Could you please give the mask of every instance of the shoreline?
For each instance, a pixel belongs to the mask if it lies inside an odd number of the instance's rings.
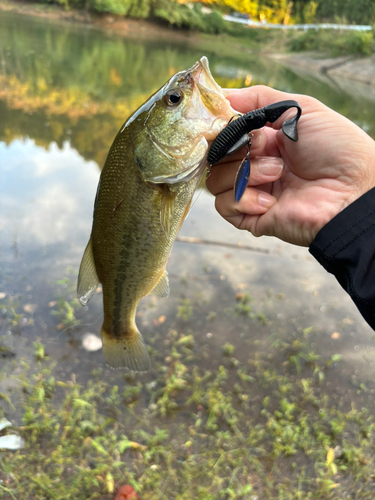
[[[63,23],[83,24],[92,28],[106,31],[122,36],[130,36],[146,38],[153,38],[156,36],[164,38],[169,38],[173,32],[173,38],[182,41],[187,40],[191,42],[193,38],[197,38],[197,33],[193,32],[174,29],[163,26],[148,20],[139,20],[126,18],[109,13],[101,15],[87,11],[75,10],[65,10],[58,5],[33,3],[19,1],[15,3],[5,0],[0,0],[0,11],[11,12],[19,14],[42,18]]]
[[[333,58],[328,58],[320,54],[312,52],[307,52],[296,54],[269,54],[270,58],[287,67],[304,77],[312,77],[323,82],[332,88],[340,90],[350,95],[354,95],[364,98],[369,101],[375,102],[375,55],[360,58],[352,56],[345,56]]]
[[[375,55],[364,57],[358,57],[351,55],[330,58],[318,53],[309,52],[304,53],[288,54],[272,54],[269,56],[282,64],[286,63],[291,67],[297,66],[301,70],[315,75],[319,74],[332,76],[336,78],[344,78],[358,82],[365,85],[375,85]]]
[[[83,24],[92,28],[102,30],[123,37],[134,37],[170,39],[173,33],[173,39],[180,42],[187,41],[191,44],[199,45],[205,42],[210,45],[213,39],[217,45],[218,40],[212,35],[170,28],[163,26],[151,21],[125,18],[111,14],[100,15],[86,11],[64,10],[61,6],[20,2],[15,3],[5,0],[0,0],[0,11],[10,12],[47,19],[63,23]],[[339,87],[348,92],[355,92],[375,100],[375,75],[375,54],[368,57],[345,56],[337,57],[328,57],[324,54],[312,52],[291,53],[285,52],[279,53],[271,51],[269,47],[255,51],[299,73],[306,74]],[[234,48],[239,47],[243,50],[255,52],[239,40],[231,39]],[[227,45],[224,39],[220,42]]]

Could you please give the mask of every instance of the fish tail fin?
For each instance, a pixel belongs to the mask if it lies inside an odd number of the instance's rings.
[[[149,370],[150,366],[150,360],[148,352],[142,336],[134,324],[134,329],[126,335],[117,338],[107,334],[103,327],[101,331],[103,351],[103,353],[106,364],[115,369],[122,368],[127,368],[132,371],[137,372],[145,372]]]

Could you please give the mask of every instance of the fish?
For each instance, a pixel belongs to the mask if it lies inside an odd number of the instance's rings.
[[[190,68],[179,72],[172,77],[127,119],[115,138],[109,152],[100,177],[95,200],[91,235],[83,256],[79,271],[77,291],[80,304],[86,305],[101,282],[102,286],[104,317],[101,333],[104,359],[106,364],[113,368],[127,368],[132,371],[143,372],[150,368],[150,361],[146,345],[135,321],[138,304],[143,297],[151,293],[166,298],[169,294],[169,283],[166,267],[176,236],[191,206],[193,196],[206,167],[209,144],[226,125],[235,112],[211,74],[207,58],[204,56]]]

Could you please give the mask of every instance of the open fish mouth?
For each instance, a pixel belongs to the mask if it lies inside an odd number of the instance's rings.
[[[193,74],[195,84],[199,92],[201,102],[203,103],[204,107],[211,116],[211,125],[210,129],[204,134],[207,141],[213,140],[216,136],[233,116],[236,114],[225,97],[222,88],[217,84],[210,71],[207,58],[204,55],[196,64],[196,68]],[[216,118],[212,121],[212,117]]]
[[[210,70],[208,60],[206,56],[204,56],[192,67],[193,76],[195,81],[198,85],[198,87],[202,87],[207,89],[209,91],[213,92],[218,93],[223,96],[223,92],[220,86],[216,82],[213,77]]]
[[[209,144],[226,125],[235,113],[226,99],[221,88],[214,79],[210,71],[207,58],[204,56],[189,69],[176,74],[166,85],[163,90],[166,96],[172,88],[172,93],[178,87],[183,96],[186,87],[186,100],[181,111],[177,112],[175,120],[169,118],[174,125],[172,130],[154,129],[148,122],[148,115],[144,123],[147,134],[155,152],[160,155],[161,161],[160,166],[152,171],[142,173],[143,179],[156,184],[173,184],[189,181],[203,172],[206,162]],[[167,111],[169,113],[178,107],[172,108]]]
[[[196,73],[194,71],[194,79],[199,86],[205,87],[212,92],[216,92],[221,95],[224,95],[221,87],[216,83],[214,78],[211,73],[210,68],[208,64],[208,60],[206,56],[202,56],[197,63],[198,69]]]

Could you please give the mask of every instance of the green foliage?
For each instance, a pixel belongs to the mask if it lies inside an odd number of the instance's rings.
[[[334,56],[350,54],[361,55],[370,55],[374,52],[375,46],[375,41],[373,32],[342,32],[326,30],[309,30],[309,31],[295,34],[291,39],[290,44],[290,49],[297,52],[315,50],[324,52],[328,52]]]
[[[375,46],[375,42],[374,38],[373,33],[369,32],[351,32],[348,37],[346,47],[349,52],[355,54],[367,55],[371,55],[374,50]]]
[[[56,3],[60,5],[66,9],[67,10],[75,8],[79,9],[84,7],[84,0],[42,0],[44,4],[45,3]]]
[[[109,12],[115,14],[138,18],[146,18],[149,16],[151,7],[151,1],[149,0],[90,0],[90,8],[99,12]]]
[[[130,0],[130,4],[131,4],[128,12],[128,16],[130,17],[141,18],[145,18],[149,17],[151,9],[152,0]]]
[[[292,15],[297,22],[304,23],[316,23],[323,22],[361,24],[373,24],[375,21],[375,2],[371,0],[294,0],[293,4]]]
[[[204,26],[202,17],[196,8],[191,8],[186,4],[181,4],[173,2],[170,0],[156,0],[153,9],[153,16],[158,19],[162,20],[172,26],[188,28],[190,29],[203,31]]]
[[[318,19],[324,21],[324,20],[332,22],[345,22],[357,24],[373,24],[375,21],[375,2],[372,0],[340,0],[340,2],[333,0],[319,0],[316,14]]]
[[[223,347],[222,349],[224,356],[232,356],[234,352],[234,346],[231,344],[227,342],[226,342]]]
[[[294,52],[306,51],[311,50],[319,50],[320,46],[318,40],[318,36],[316,32],[312,30],[307,31],[302,33],[299,33],[296,37],[291,40],[290,45],[290,49]]]
[[[35,342],[33,343],[34,349],[34,355],[36,360],[40,361],[45,359],[46,358],[46,354],[44,349],[44,345],[39,342]]]
[[[221,14],[217,11],[214,11],[204,16],[203,20],[204,22],[204,31],[208,33],[214,34],[218,34],[226,32],[228,24],[224,20]]]
[[[304,6],[303,13],[303,22],[306,23],[314,23],[315,17],[316,17],[316,13],[318,6],[319,5],[317,1],[310,1]]]
[[[42,3],[56,3],[67,9],[82,9],[100,12],[106,12],[128,17],[139,18],[151,18],[165,22],[171,26],[216,34],[227,32],[232,30],[229,23],[224,22],[221,13],[231,13],[235,11],[249,15],[254,21],[265,20],[272,23],[314,23],[325,22],[361,24],[375,24],[375,2],[371,0],[261,0],[205,0],[213,12],[203,15],[200,2],[181,3],[177,0],[38,0]],[[241,32],[244,27],[237,26]]]
[[[127,15],[129,8],[130,0],[92,0],[91,5],[92,9],[101,12],[109,12],[114,14],[123,15]]]
[[[178,306],[177,318],[181,319],[181,320],[186,322],[187,321],[191,318],[193,314],[193,310],[189,300],[185,298],[180,306]]]
[[[200,4],[186,5],[188,4],[181,4],[172,0],[155,0],[153,7],[153,17],[166,23],[171,26],[209,33],[214,34],[224,33],[227,28],[227,24],[220,13],[215,10],[208,14],[203,14],[202,9]]]

